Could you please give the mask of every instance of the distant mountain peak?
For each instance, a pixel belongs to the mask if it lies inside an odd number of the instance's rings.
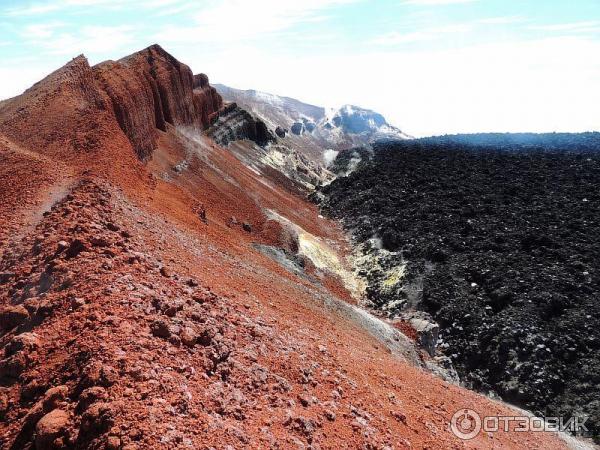
[[[240,90],[216,83],[216,88],[226,101],[235,102],[259,117],[281,138],[296,140],[297,145],[314,147],[316,153],[322,154],[323,150],[330,149],[340,150],[360,145],[364,145],[380,139],[406,139],[410,137],[399,129],[389,124],[381,114],[371,110],[347,103],[339,108],[326,108],[305,103],[295,99],[255,90]]]

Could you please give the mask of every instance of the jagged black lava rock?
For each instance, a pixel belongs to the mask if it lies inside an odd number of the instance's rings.
[[[300,135],[304,133],[304,127],[303,123],[299,122],[294,122],[296,123],[293,123],[290,129],[292,133],[296,135]]]
[[[328,215],[341,219],[359,243],[368,243],[375,236],[384,248],[398,255],[394,262],[408,264],[409,282],[417,277],[422,281],[422,291],[417,307],[432,314],[439,323],[448,353],[465,384],[479,390],[496,393],[506,400],[546,415],[590,414],[587,425],[597,437],[600,432],[600,175],[600,153],[596,135],[591,145],[564,145],[577,151],[562,151],[555,146],[548,150],[539,139],[534,145],[502,144],[468,145],[468,140],[436,139],[375,144],[373,152],[352,150],[341,153],[336,163],[339,174],[358,153],[362,158],[355,171],[321,188],[322,208]],[[375,306],[390,300],[373,282],[367,291]]]
[[[280,138],[285,138],[287,131],[288,130],[281,127],[282,126],[277,126],[275,130],[275,134]]]

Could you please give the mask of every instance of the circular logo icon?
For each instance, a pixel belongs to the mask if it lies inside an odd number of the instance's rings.
[[[482,423],[481,418],[476,411],[469,409],[462,409],[455,412],[451,419],[450,428],[454,435],[463,440],[469,440],[474,438],[480,431],[482,427]]]

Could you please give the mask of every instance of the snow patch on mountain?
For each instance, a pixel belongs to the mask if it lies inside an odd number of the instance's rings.
[[[338,108],[328,108],[307,104],[295,99],[254,90],[240,90],[217,84],[216,88],[226,101],[235,102],[259,117],[274,130],[279,126],[281,142],[302,149],[315,159],[327,163],[324,152],[329,149],[338,151],[371,143],[381,139],[408,139],[412,137],[387,122],[381,114],[371,110],[348,104]]]

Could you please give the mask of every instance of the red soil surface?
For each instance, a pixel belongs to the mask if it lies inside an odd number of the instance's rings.
[[[307,231],[335,244],[341,251],[348,245],[336,224],[318,217],[315,206],[244,166],[229,151],[215,145],[196,130],[192,141],[167,123],[165,132],[156,129],[157,148],[144,166],[93,78],[79,59],[72,68],[62,69],[18,98],[0,104],[0,218],[1,222],[0,299],[0,446],[7,449],[93,448],[97,449],[248,448],[398,449],[503,448],[559,449],[566,447],[556,435],[541,433],[484,433],[470,441],[461,441],[448,430],[453,412],[467,406],[483,414],[514,414],[509,408],[437,378],[391,353],[384,344],[342,314],[325,306],[331,297],[350,298],[338,279],[315,271],[311,278],[296,275],[254,249],[254,242],[284,247],[291,244],[282,227],[271,220],[266,211],[274,210]],[[231,217],[251,225],[251,233],[231,222]],[[184,160],[188,167],[178,173],[172,167]],[[206,210],[206,224],[197,214]]]
[[[403,333],[405,335],[411,340],[416,342],[418,339],[418,335],[416,330],[411,326],[409,322],[400,320],[393,323],[393,326]]]

